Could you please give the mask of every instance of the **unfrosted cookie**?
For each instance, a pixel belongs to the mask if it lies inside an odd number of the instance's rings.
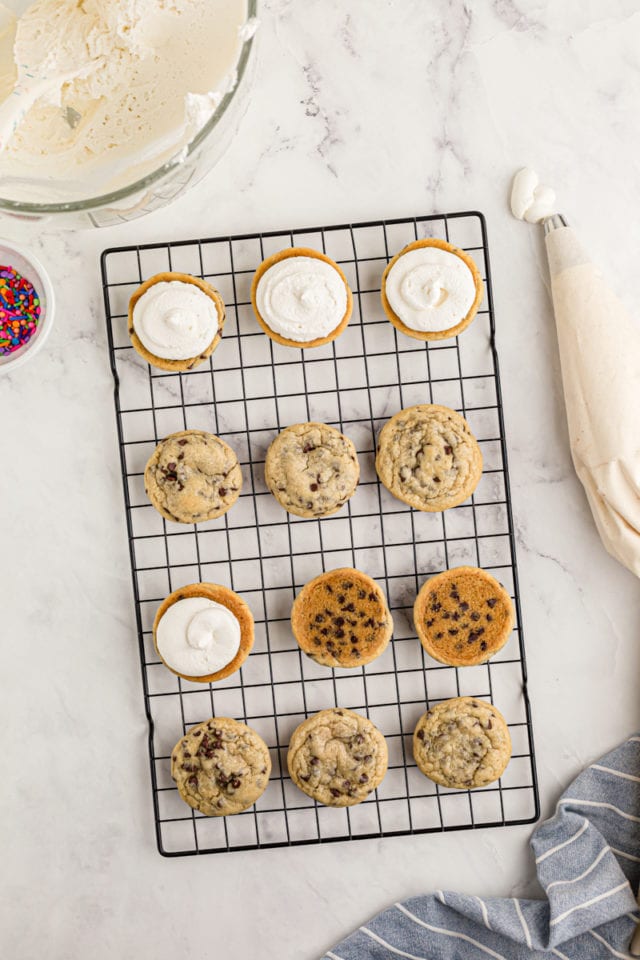
[[[376,468],[380,480],[394,496],[416,509],[429,512],[438,512],[460,504],[474,492],[482,473],[482,456],[478,444],[465,419],[452,409],[440,405],[422,404],[401,410],[386,423],[380,432],[377,445]]]
[[[128,313],[128,331],[133,347],[150,365],[164,370],[176,372],[191,370],[211,355],[220,341],[226,317],[224,302],[217,290],[205,281],[189,274],[168,272],[155,275],[144,282],[130,298]],[[180,350],[180,344],[197,345],[197,352],[193,354],[193,349]],[[149,309],[148,296],[155,297],[157,292],[158,298],[152,310]],[[154,343],[153,337],[158,338],[158,346],[151,348]],[[160,357],[154,349],[167,355]],[[208,302],[209,310],[204,309]]]
[[[209,816],[222,816],[236,814],[254,804],[267,787],[271,769],[271,761],[267,746],[258,734],[246,725],[230,718],[215,717],[192,727],[178,742],[171,753],[171,775],[183,800],[193,808]]]
[[[424,648],[433,658],[448,665],[463,666],[484,663],[507,643],[514,623],[514,610],[509,594],[495,578],[482,569],[467,566],[450,569],[432,578],[423,585],[414,603],[414,621],[417,633]]]
[[[418,721],[413,735],[413,752],[417,766],[429,778],[442,786],[459,789],[482,787],[498,779],[504,771],[511,757],[511,741],[507,725],[501,713],[491,704],[469,697],[459,697],[441,702],[426,712]]]
[[[185,586],[174,591],[163,601],[156,614],[153,624],[153,641],[158,655],[167,668],[184,679],[194,682],[212,683],[225,678],[238,670],[249,655],[254,643],[254,619],[248,606],[240,596],[225,586],[211,583],[198,583]]]
[[[322,574],[307,583],[295,599],[291,614],[292,631],[302,650],[319,663],[331,667],[356,667],[369,663],[381,654],[386,647],[393,632],[393,623],[383,592],[375,581],[360,571],[349,568],[340,568]]]
[[[355,448],[351,440],[332,427],[321,423],[308,422],[287,427],[272,442],[267,452],[265,464],[265,479],[268,487],[280,504],[290,513],[303,517],[323,517],[334,513],[354,494],[359,478],[359,465]]]
[[[388,752],[385,739],[371,721],[355,712],[341,707],[321,711],[301,723],[294,732],[289,745],[287,761],[290,776],[294,784],[306,794],[321,803],[336,807],[349,806],[359,803],[380,784],[387,770]]]
[[[202,431],[186,430],[171,435],[159,443],[146,466],[144,475],[145,489],[152,504],[166,519],[183,523],[195,523],[213,519],[225,513],[239,497],[242,484],[241,470],[235,452],[217,436]]]

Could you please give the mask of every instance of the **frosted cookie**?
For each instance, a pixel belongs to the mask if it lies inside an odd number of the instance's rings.
[[[224,586],[208,583],[199,583],[183,587],[173,592],[163,601],[156,614],[153,625],[153,640],[158,655],[168,669],[184,679],[195,682],[213,682],[223,679],[238,670],[249,655],[254,642],[254,620],[248,606],[240,596]]]
[[[288,512],[303,517],[323,517],[335,513],[354,494],[359,478],[359,465],[355,448],[351,440],[332,427],[319,423],[302,423],[285,428],[272,442],[267,452],[265,464],[265,481],[273,495]]]
[[[322,574],[307,583],[296,597],[291,611],[291,623],[294,636],[302,650],[320,664],[331,667],[356,667],[369,663],[381,654],[390,640],[393,630],[393,623],[383,592],[375,581],[360,571],[349,568],[340,568]]]
[[[341,334],[347,325],[352,313],[352,294],[344,274],[335,262],[323,254],[307,248],[289,248],[265,260],[256,271],[251,288],[251,300],[256,317],[261,327],[274,341],[287,346],[302,348],[316,347],[329,342]]]
[[[481,569],[473,567],[460,567],[443,572],[424,583],[414,603],[414,621],[416,630],[423,647],[430,656],[442,663],[455,666],[480,664],[488,660],[506,644],[514,624],[514,610],[509,594],[493,576]]]
[[[293,783],[306,794],[322,804],[337,807],[350,806],[361,802],[380,784],[387,770],[388,752],[385,739],[371,721],[353,711],[341,708],[334,708],[321,711],[302,722],[292,734],[287,757],[289,773]]]
[[[215,717],[191,728],[176,744],[171,753],[171,775],[183,800],[193,808],[208,816],[222,816],[236,814],[254,804],[267,787],[271,769],[269,750],[260,736],[248,726],[233,719],[222,717]]]
[[[152,366],[169,371],[187,371],[198,365],[211,355],[220,341],[225,321],[225,307],[220,294],[205,281],[187,274],[171,272],[155,275],[146,281],[135,291],[130,300],[128,315],[128,331],[132,344],[138,353]]]
[[[444,701],[427,711],[418,721],[413,735],[413,751],[416,764],[423,774],[442,786],[459,789],[482,787],[498,779],[504,771],[511,757],[511,741],[507,725],[501,713],[491,704],[469,697],[460,697]]]
[[[423,340],[434,340],[452,337],[462,332],[473,320],[483,296],[483,283],[476,265],[468,254],[445,241],[434,239],[425,239],[412,242],[391,260],[383,274],[381,294],[383,307],[388,318],[395,327],[408,336]]]
[[[474,492],[482,473],[482,456],[477,442],[464,418],[454,411],[444,406],[425,404],[407,408],[394,415],[383,427],[378,437],[376,461],[376,470],[381,481],[394,496],[416,509],[429,512],[438,512],[460,504]]]
[[[172,434],[158,444],[146,466],[144,476],[145,490],[153,506],[168,520],[184,523],[196,523],[213,519],[222,515],[234,504],[240,494],[242,483],[241,470],[235,453],[226,443],[216,436],[202,431],[188,430]]]

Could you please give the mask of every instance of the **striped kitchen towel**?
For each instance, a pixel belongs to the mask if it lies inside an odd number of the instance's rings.
[[[538,878],[548,898],[544,900],[488,899],[442,891],[396,904],[375,917],[325,955],[324,960],[447,960],[522,960],[550,956],[563,960],[594,960],[629,957],[628,946],[639,917],[635,895],[640,879],[640,735],[636,735],[580,774],[560,799],[553,817],[536,828],[531,841]]]

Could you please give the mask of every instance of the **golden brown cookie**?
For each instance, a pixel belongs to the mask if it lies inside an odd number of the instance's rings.
[[[442,786],[459,789],[467,789],[485,786],[501,776],[509,762],[512,750],[509,730],[502,714],[491,704],[469,697],[458,697],[438,703],[419,719],[414,732],[413,751],[416,764],[423,774]]]
[[[271,770],[271,762],[268,748],[260,736],[248,726],[233,719],[222,717],[215,717],[192,727],[178,742],[171,753],[171,775],[183,800],[190,806],[208,816],[224,816],[239,813],[254,804],[267,787]]]
[[[515,619],[513,605],[508,593],[494,577],[482,569],[464,566],[445,571],[425,582],[419,592],[414,605],[414,625],[423,647],[430,656],[442,663],[455,666],[478,665],[488,660],[505,645],[511,633]]]
[[[224,302],[217,290],[200,278],[177,272],[167,272],[155,275],[144,282],[134,293],[130,299],[128,313],[128,331],[133,346],[146,362],[155,367],[163,370],[177,372],[191,370],[211,355],[220,341],[226,317]],[[133,314],[136,303],[154,284],[175,281],[189,283],[195,285],[214,301],[218,315],[218,329],[210,344],[198,356],[194,357],[172,360],[159,357],[150,352],[143,344],[135,331],[133,321]]]
[[[381,287],[381,296],[383,307],[388,318],[394,326],[404,334],[419,340],[438,340],[456,336],[468,327],[476,315],[483,296],[483,282],[475,262],[466,252],[445,241],[437,239],[425,239],[412,242],[391,259],[384,272]],[[411,251],[426,247],[437,248],[459,257],[469,270],[476,290],[475,298],[465,315],[460,317],[458,321],[444,330],[423,331],[415,329],[407,325],[393,309],[387,296],[386,287],[387,279],[391,270],[402,257]]]
[[[416,509],[428,512],[439,512],[462,503],[474,492],[482,473],[482,454],[466,420],[455,411],[441,405],[423,404],[407,408],[394,415],[383,427],[378,437],[376,461],[376,470],[381,481],[394,496]]]
[[[361,802],[380,784],[387,770],[388,752],[385,738],[370,720],[353,711],[342,708],[334,708],[321,711],[302,722],[293,733],[288,749],[287,762],[291,781],[307,795],[323,804],[336,807],[350,806]]]
[[[288,512],[305,518],[329,516],[339,510],[355,491],[359,477],[359,464],[355,448],[351,440],[334,428],[320,423],[303,423],[290,426],[279,433],[268,448],[265,464],[265,481],[273,495]]]
[[[347,325],[351,316],[353,307],[353,296],[343,272],[335,262],[324,254],[309,248],[293,247],[281,251],[263,261],[258,268],[254,276],[251,289],[251,300],[256,319],[266,334],[274,341],[287,346],[299,348],[313,348],[327,343],[333,340],[343,332]],[[334,268],[344,284],[346,291],[346,308],[344,314],[339,320],[336,325],[327,335],[305,341],[291,340],[270,328],[259,309],[257,293],[260,282],[265,273],[276,264],[293,257],[302,257],[315,258],[328,264]],[[297,291],[296,295],[300,298],[304,295]]]
[[[166,519],[183,523],[196,523],[216,518],[225,513],[239,497],[242,484],[242,474],[235,452],[217,436],[198,430],[184,430],[170,435],[158,444],[146,466],[144,476],[145,490],[152,504]]]
[[[236,672],[246,660],[253,646],[254,640],[254,620],[249,608],[243,599],[233,591],[221,585],[209,583],[197,583],[180,588],[174,591],[162,602],[155,616],[153,624],[153,640],[158,655],[167,668],[177,675],[189,681],[208,683],[218,681]],[[213,673],[194,676],[183,673],[173,667],[163,655],[162,651],[159,647],[157,635],[158,625],[170,607],[179,601],[193,598],[205,598],[223,606],[228,609],[238,622],[240,630],[240,646],[234,658],[225,666]]]
[[[331,667],[356,667],[369,663],[385,650],[393,631],[393,623],[383,592],[375,581],[360,571],[349,568],[340,568],[322,574],[307,583],[295,599],[291,614],[292,631],[301,649],[318,663]]]

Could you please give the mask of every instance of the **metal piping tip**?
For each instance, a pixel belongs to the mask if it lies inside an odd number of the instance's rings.
[[[542,222],[545,236],[549,233],[561,227],[565,227],[569,225],[564,215],[560,214],[554,214],[545,218]]]

